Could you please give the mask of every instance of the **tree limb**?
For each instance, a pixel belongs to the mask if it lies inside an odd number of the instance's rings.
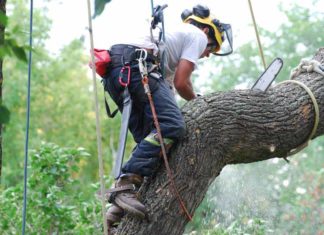
[[[214,93],[207,96],[201,97],[187,103],[182,110],[187,126],[187,133],[171,152],[170,165],[175,176],[175,183],[189,211],[192,215],[203,199],[210,185],[220,173],[224,166],[228,164],[249,163],[277,157],[282,158],[286,157],[290,150],[295,148],[306,141],[312,130],[314,123],[314,109],[312,101],[306,91],[297,84],[280,84],[271,88],[265,93],[248,90],[235,90],[227,92]],[[140,196],[149,211],[149,221],[142,221],[126,216],[118,228],[118,234],[146,234],[175,235],[182,234],[188,221],[183,213],[175,196],[166,185],[168,180],[164,166],[162,166],[154,178],[146,180],[140,191]],[[296,80],[301,81],[311,89],[315,96],[319,106],[320,114],[320,122],[314,138],[324,134],[324,78],[315,73],[305,73],[298,76]],[[324,48],[320,48],[314,58],[324,65]]]

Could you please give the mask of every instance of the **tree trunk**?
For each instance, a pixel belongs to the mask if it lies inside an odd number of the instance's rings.
[[[0,182],[1,184],[2,168],[2,130],[3,126],[0,122]],[[3,74],[2,69],[3,61],[0,57],[0,104],[2,104],[2,90],[3,78]],[[0,45],[1,47],[4,43],[4,40],[5,26],[4,26],[0,24]],[[0,11],[5,14],[6,12],[6,0],[0,0]]]
[[[188,130],[184,137],[171,152],[170,165],[175,176],[175,183],[188,210],[192,216],[203,199],[210,185],[220,173],[224,166],[228,164],[249,163],[277,157],[282,158],[286,157],[290,150],[304,143],[308,138],[313,128],[315,116],[313,103],[305,90],[296,84],[286,83],[271,88],[265,93],[248,90],[237,90],[213,94],[198,98],[186,104],[182,109]],[[118,234],[137,235],[143,234],[176,235],[182,234],[188,221],[182,211],[176,198],[170,190],[164,165],[154,178],[145,181],[140,191],[140,196],[149,211],[149,221],[142,221],[126,216],[118,228]],[[315,96],[319,106],[320,114],[320,122],[314,137],[324,134],[324,77],[320,77],[318,73],[304,73],[295,78],[309,87]],[[314,59],[324,64],[324,48],[320,48]]]

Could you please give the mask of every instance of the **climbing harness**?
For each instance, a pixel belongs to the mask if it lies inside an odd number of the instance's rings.
[[[292,83],[297,85],[301,87],[307,92],[311,99],[314,107],[315,116],[314,125],[312,130],[306,141],[297,147],[291,150],[290,151],[287,155],[288,156],[294,155],[295,154],[299,152],[303,149],[308,146],[311,140],[315,134],[316,133],[319,122],[319,107],[316,99],[315,96],[311,90],[303,83],[294,79],[302,73],[308,73],[315,72],[321,75],[317,78],[324,77],[324,66],[321,65],[318,61],[314,60],[312,60],[302,59],[300,64],[295,68],[293,69],[291,73],[290,80],[287,80],[277,84],[277,85],[285,83]]]
[[[173,175],[168,162],[166,151],[166,149],[162,135],[154,104],[153,100],[148,81],[149,80],[148,76],[147,67],[145,59],[146,59],[147,53],[145,49],[139,49],[140,53],[140,55],[138,59],[139,70],[142,77],[142,82],[144,89],[145,92],[148,98],[153,118],[153,121],[157,132],[157,136],[160,144],[163,158],[164,162],[167,172],[167,174],[171,184],[170,188],[175,194],[179,202],[181,207],[189,221],[191,221],[192,217],[189,213],[177,189],[175,184]]]
[[[93,84],[94,90],[95,114],[96,112],[96,127],[97,145],[99,168],[100,187],[101,195],[104,195],[105,190],[104,173],[102,154],[102,149],[100,125],[99,111],[98,98],[97,92],[96,77],[96,71],[94,65],[92,69]],[[90,0],[87,0],[88,12],[89,32],[90,40],[91,52],[91,56],[92,64],[95,64],[94,48],[93,35],[92,26],[91,9]],[[108,231],[106,215],[105,211],[106,209],[106,205],[104,197],[101,198],[102,215],[104,231],[104,235],[108,235]]]

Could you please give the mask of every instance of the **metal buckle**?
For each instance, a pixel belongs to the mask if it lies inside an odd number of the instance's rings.
[[[142,78],[143,77],[147,76],[148,73],[147,72],[146,57],[147,59],[147,51],[144,49],[137,49],[134,51],[138,52],[137,51],[141,52],[139,54],[139,58],[137,59],[139,66],[139,70],[141,74]]]
[[[141,48],[142,49],[135,49],[135,52],[141,52],[139,54],[139,58],[137,60],[141,59],[146,60],[147,58],[148,53],[147,52],[146,50]]]

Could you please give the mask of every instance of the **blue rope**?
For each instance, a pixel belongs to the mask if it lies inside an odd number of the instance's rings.
[[[27,175],[28,153],[29,133],[30,113],[30,100],[31,94],[30,96],[31,78],[31,72],[32,52],[32,34],[33,28],[32,30],[33,22],[33,0],[31,0],[30,5],[30,31],[29,44],[30,48],[29,53],[28,72],[27,93],[27,102],[26,123],[26,134],[25,149],[24,170],[24,182],[23,203],[23,212],[22,217],[23,215],[22,224],[22,235],[26,234],[25,233],[26,221],[27,196],[27,179],[28,173]]]

